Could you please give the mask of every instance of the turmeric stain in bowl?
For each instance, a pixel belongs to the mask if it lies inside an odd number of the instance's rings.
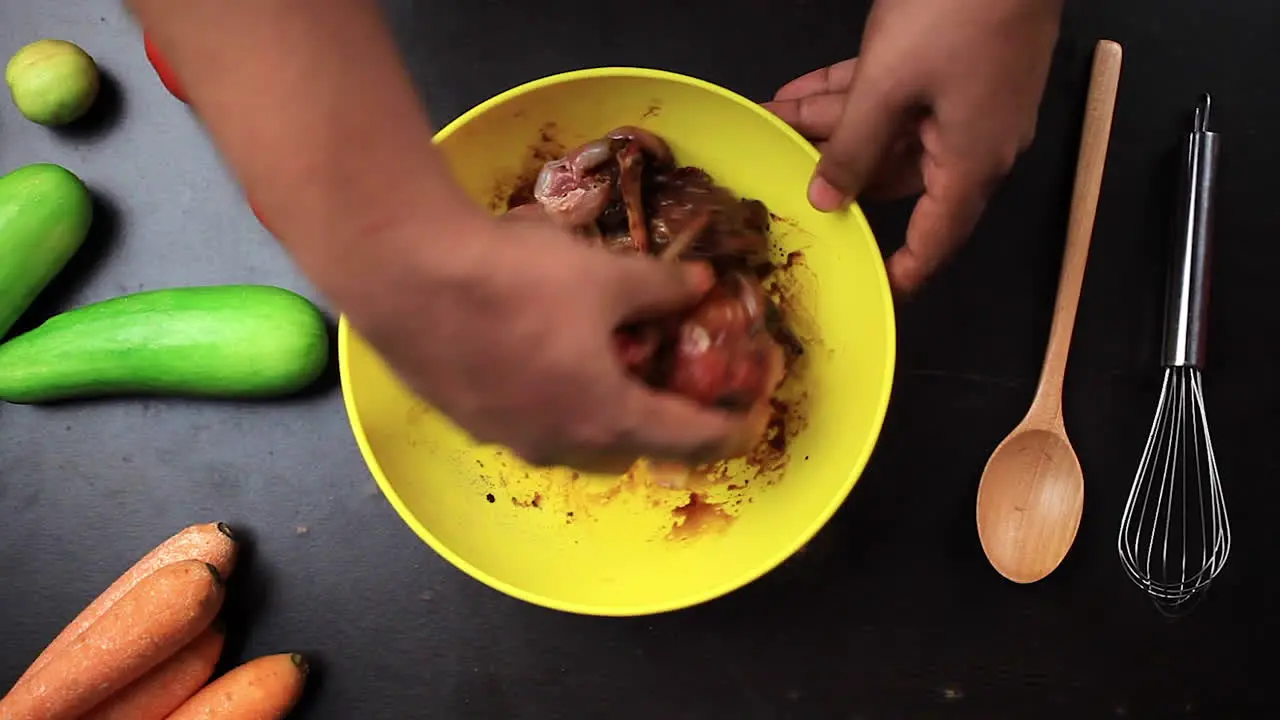
[[[671,511],[676,520],[668,536],[670,540],[680,541],[694,537],[705,530],[723,530],[734,520],[734,516],[724,510],[719,504],[707,502],[697,493],[691,493],[688,502]]]

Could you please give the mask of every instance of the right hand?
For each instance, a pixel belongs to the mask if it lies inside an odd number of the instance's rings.
[[[377,263],[376,290],[345,309],[355,325],[413,390],[481,442],[502,443],[533,465],[564,465],[585,471],[623,472],[639,458],[696,463],[714,460],[741,450],[747,439],[744,420],[673,394],[656,391],[627,374],[615,351],[614,330],[628,322],[684,310],[695,304],[713,285],[711,269],[696,265],[677,266],[646,258],[624,257],[587,246],[564,232],[540,221],[482,216],[453,227],[443,255],[439,244],[421,241],[434,233],[427,225],[402,229],[400,247],[417,248],[399,261]]]
[[[823,153],[809,188],[810,204],[822,211],[833,211],[860,197],[886,199],[918,195],[902,246],[885,261],[894,293],[903,297],[917,290],[969,237],[991,194],[1035,136],[1038,113],[1059,31],[1063,0],[876,0],[867,22],[859,55],[797,78],[781,88],[766,107],[815,143]]]

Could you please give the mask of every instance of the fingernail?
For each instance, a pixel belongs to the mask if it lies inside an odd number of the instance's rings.
[[[823,212],[832,212],[842,210],[849,206],[851,199],[820,176],[815,176],[808,187],[808,200],[814,208]]]

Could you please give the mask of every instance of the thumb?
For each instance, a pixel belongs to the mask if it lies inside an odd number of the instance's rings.
[[[645,258],[626,258],[615,265],[617,271],[612,278],[612,289],[616,313],[621,316],[623,322],[632,322],[656,317],[685,310],[696,304],[715,284],[714,274],[710,266],[699,262],[674,263]]]
[[[829,138],[809,188],[809,201],[818,210],[828,212],[844,208],[859,196],[868,184],[897,133],[898,127],[905,116],[906,104],[904,100],[880,88],[873,78],[864,74],[859,76],[850,87],[840,119]]]

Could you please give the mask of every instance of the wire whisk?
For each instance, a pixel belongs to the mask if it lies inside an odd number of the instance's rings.
[[[1159,608],[1172,614],[1189,607],[1188,603],[1215,578],[1227,560],[1231,544],[1230,526],[1210,434],[1199,370],[1189,367],[1166,367],[1156,414],[1122,518],[1119,550],[1126,572],[1141,587],[1147,590]]]
[[[1201,375],[1205,349],[1213,195],[1217,156],[1217,135],[1208,129],[1210,98],[1204,94],[1197,108],[1187,150],[1180,235],[1172,253],[1166,300],[1163,355],[1164,377],[1156,412],[1120,524],[1118,547],[1124,569],[1135,583],[1146,590],[1159,610],[1173,616],[1192,608],[1203,591],[1221,571],[1229,556],[1231,541],[1230,526],[1205,406]]]

